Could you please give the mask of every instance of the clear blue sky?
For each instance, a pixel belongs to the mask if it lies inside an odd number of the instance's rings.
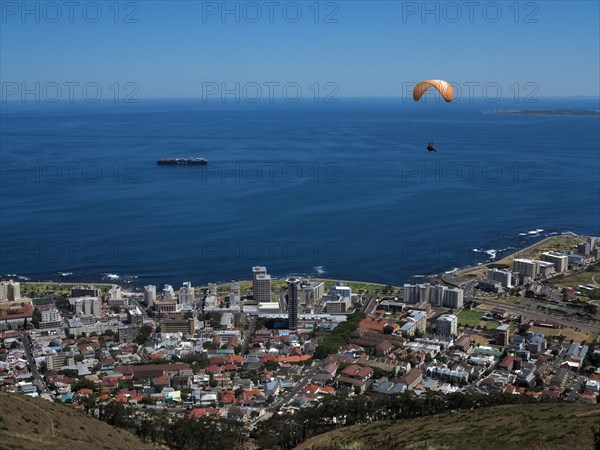
[[[71,22],[67,5],[61,7],[61,17],[55,24],[57,9],[42,2],[30,2],[27,8],[40,11],[23,16],[22,3],[2,1],[0,77],[3,83],[96,82],[106,89],[114,83],[134,82],[140,87],[137,98],[178,97],[199,97],[203,82],[232,83],[297,82],[305,89],[314,83],[335,82],[339,87],[338,96],[393,96],[401,94],[402,83],[437,77],[458,82],[496,82],[506,89],[514,83],[535,82],[540,88],[538,96],[600,96],[600,2],[594,1],[550,1],[522,2],[518,4],[519,16],[515,17],[515,1],[497,2],[484,11],[483,6],[491,2],[481,1],[472,11],[462,2],[426,2],[430,9],[438,8],[439,15],[432,14],[422,17],[421,2],[378,2],[344,1],[318,3],[319,17],[316,21],[314,2],[298,2],[288,7],[286,20],[282,12],[285,1],[273,6],[273,23],[269,19],[269,7],[261,0],[249,6],[244,2],[228,2],[232,10],[239,4],[239,23],[233,13],[223,18],[220,10],[213,15],[202,15],[222,6],[222,2],[100,1],[102,18],[92,23],[97,11],[91,6],[83,13],[84,0],[74,9]],[[295,5],[299,5],[302,17],[294,24]],[[257,12],[257,4],[263,17],[256,23],[251,23]],[[129,13],[137,23],[123,23]],[[329,13],[338,23],[324,23]],[[119,9],[120,16],[115,21],[115,2]],[[503,15],[493,24],[498,9]],[[462,16],[453,24],[459,11]],[[407,14],[417,7],[415,15]]]

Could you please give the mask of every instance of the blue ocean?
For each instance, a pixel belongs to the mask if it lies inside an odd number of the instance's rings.
[[[203,102],[199,100],[141,100],[137,103],[3,104],[1,116],[0,229],[1,242],[0,274],[39,279],[134,282],[178,285],[184,281],[199,284],[249,278],[253,265],[264,265],[276,278],[294,274],[398,284],[417,276],[438,273],[473,264],[484,263],[548,235],[569,232],[600,235],[600,121],[598,116],[535,116],[495,114],[498,109],[599,109],[598,99],[543,99],[536,104],[469,102],[420,108],[397,99],[341,99],[336,103],[267,103]],[[193,156],[208,159],[208,166],[158,166],[158,158]],[[428,140],[433,139],[438,153],[426,151]]]

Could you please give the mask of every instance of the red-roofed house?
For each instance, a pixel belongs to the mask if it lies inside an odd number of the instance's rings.
[[[166,374],[161,376],[153,378],[153,382],[155,386],[169,387],[170,385],[170,381],[168,375],[167,376]]]
[[[313,394],[317,393],[319,390],[319,386],[312,384],[308,384],[303,390],[304,393],[308,393]]]
[[[234,364],[226,364],[223,368],[225,372],[235,372],[238,370],[238,366]]]
[[[342,376],[359,380],[365,381],[373,375],[374,371],[371,367],[362,367],[356,364],[352,364],[344,369],[341,373]]]
[[[319,388],[319,393],[328,394],[333,394],[335,393],[335,389],[331,386],[323,386]]]
[[[580,397],[580,401],[583,403],[596,404],[598,395],[597,393],[589,389],[588,389],[584,391],[584,392]]]
[[[354,386],[354,387],[359,389],[362,392],[364,392],[367,386],[367,380],[373,376],[374,370],[369,367],[363,367],[353,364],[344,369],[337,378],[337,382],[342,384]]]
[[[215,408],[211,407],[207,407],[209,408],[196,408],[191,411],[188,415],[188,418],[198,419],[202,417],[213,416],[217,416],[218,412]]]
[[[206,372],[210,374],[221,373],[222,369],[220,366],[214,365],[210,365],[206,368]]]
[[[242,401],[244,405],[251,405],[264,402],[264,398],[261,391],[257,389],[252,389],[254,390],[249,390],[242,393]]]
[[[228,358],[228,363],[236,364],[240,365],[243,364],[244,360],[243,356],[239,355],[230,355]]]
[[[224,390],[222,391],[221,392],[221,401],[225,404],[237,404],[237,399],[235,395],[235,391],[231,390]]]
[[[88,396],[92,394],[93,394],[93,390],[88,388],[82,388],[77,391],[77,393],[78,395],[83,396]]]
[[[422,371],[418,368],[413,368],[404,376],[400,380],[400,382],[406,385],[409,390],[413,388],[422,381],[423,377]]]
[[[516,387],[513,385],[508,385],[504,391],[504,393],[509,394],[516,394]]]
[[[522,358],[514,356],[506,356],[500,363],[498,368],[503,369],[508,371],[517,370],[521,368],[522,360]]]

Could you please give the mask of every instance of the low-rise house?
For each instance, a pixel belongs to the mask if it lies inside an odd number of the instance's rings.
[[[312,382],[315,384],[322,386],[332,383],[335,378],[334,375],[332,375],[325,373],[316,373],[312,378]]]
[[[207,407],[209,408],[195,408],[188,414],[188,418],[198,419],[204,417],[217,416],[219,411],[212,407]]]
[[[368,381],[372,376],[374,372],[373,368],[367,367],[363,367],[353,364],[341,371],[337,379],[337,383],[344,385],[350,385],[357,389],[361,392],[365,391],[368,385]]]
[[[186,375],[185,376],[177,375],[172,377],[171,382],[171,386],[175,388],[176,389],[185,389],[189,388],[191,383],[190,384],[191,377]]]
[[[242,403],[245,405],[253,405],[251,406],[262,404],[264,403],[265,399],[262,392],[256,388],[251,390],[245,391],[242,394]]]
[[[428,377],[439,379],[454,383],[462,383],[464,384],[468,382],[469,374],[467,371],[450,369],[448,368],[432,366],[433,367],[428,367],[426,372]]]
[[[250,419],[252,410],[253,409],[236,406],[229,408],[227,412],[227,418],[230,420],[241,421],[245,421]]]
[[[423,379],[423,374],[420,368],[413,368],[404,376],[400,380],[401,383],[405,384],[408,390],[414,389]]]
[[[524,368],[521,372],[517,374],[517,380],[520,384],[528,387],[532,387],[535,386],[536,382],[536,378],[535,371],[531,368]]]
[[[218,395],[215,393],[206,393],[200,396],[200,403],[203,405],[217,405],[218,403]]]
[[[550,387],[543,390],[541,396],[545,399],[559,399],[562,393],[562,389],[558,386],[550,386]]]
[[[521,368],[522,360],[522,358],[515,356],[511,356],[509,355],[504,358],[499,364],[499,368],[507,371],[510,372],[513,370],[517,370]]]
[[[552,387],[557,387],[561,389],[564,389],[567,382],[568,382],[570,374],[569,370],[560,367],[552,379],[550,383]]]
[[[267,398],[271,396],[277,396],[279,393],[279,389],[280,391],[281,384],[279,380],[275,380],[267,382],[263,385],[263,389],[264,393]]]
[[[379,384],[374,390],[375,392],[388,395],[394,395],[399,394],[406,391],[407,387],[404,383],[389,381],[385,381]]]
[[[547,346],[547,342],[542,333],[535,333],[529,332],[528,335],[527,350],[533,354],[537,354],[541,353],[545,351]]]
[[[237,398],[236,397],[235,392],[232,388],[227,390],[222,390],[220,394],[220,401],[225,404],[237,404],[238,402]]]
[[[389,354],[394,348],[394,345],[389,342],[390,341],[385,340],[384,341],[378,344],[375,348],[376,352],[378,356],[385,356]]]
[[[600,380],[598,380],[594,378],[592,378],[593,374],[586,382],[585,384],[585,388],[586,390],[590,390],[595,392],[599,392],[600,390]]]
[[[580,402],[584,403],[595,404],[597,403],[598,393],[594,391],[587,389],[586,389],[580,397]]]
[[[356,364],[352,364],[341,371],[340,376],[360,380],[365,381],[372,377],[374,370],[369,367],[362,367]]]
[[[116,374],[131,375],[136,380],[141,379],[158,377],[166,374],[170,376],[179,375],[185,375],[189,376],[193,375],[193,371],[189,364],[183,363],[174,363],[172,364],[162,364],[123,366],[116,367],[114,371]]]
[[[155,377],[153,380],[154,385],[157,386],[166,387],[170,387],[170,380],[168,376],[166,375],[160,375],[162,376]]]

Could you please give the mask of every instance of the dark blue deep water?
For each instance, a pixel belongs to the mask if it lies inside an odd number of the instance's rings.
[[[523,104],[468,103],[422,107],[392,99],[341,99],[337,104],[291,103],[236,104],[193,101],[141,101],[136,104],[2,105],[0,196],[1,274],[16,274],[34,279],[57,278],[100,280],[110,274],[144,283],[207,282],[249,278],[251,265],[265,265],[275,277],[292,273],[400,284],[415,274],[428,274],[489,260],[494,250],[506,252],[552,233],[600,234],[600,130],[598,117],[498,116],[492,110],[524,108]],[[598,100],[545,100],[526,108],[598,109]],[[207,167],[157,167],[156,159],[172,156],[200,156],[210,160]],[[428,153],[424,147],[434,134],[439,153]]]

